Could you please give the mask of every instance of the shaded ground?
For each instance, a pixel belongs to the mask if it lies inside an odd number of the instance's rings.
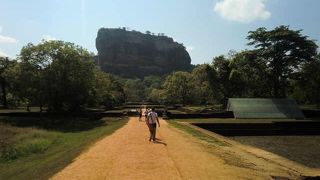
[[[256,147],[273,153],[296,162],[302,165],[314,168],[320,168],[320,144],[320,128],[318,119],[297,120],[289,119],[193,119],[189,120],[183,120],[194,124],[195,125],[213,132],[217,133],[244,144]]]
[[[279,155],[304,165],[315,168],[320,168],[320,135],[316,136],[242,136],[228,137],[241,143],[251,145]]]
[[[210,143],[196,138],[189,134],[170,126],[164,121],[161,120],[161,125],[157,136],[160,140],[156,143],[148,142],[148,130],[144,122],[138,121],[138,118],[131,118],[127,125],[117,131],[113,134],[99,141],[88,150],[75,159],[74,162],[52,178],[55,179],[272,179],[272,177],[277,177],[297,179],[301,176],[300,172],[266,159],[258,157],[241,149],[235,148],[231,144],[228,146],[222,146],[217,143]]]

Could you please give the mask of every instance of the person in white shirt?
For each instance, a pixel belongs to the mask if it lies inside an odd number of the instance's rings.
[[[152,110],[148,113],[147,118],[148,116],[147,120],[147,124],[149,128],[150,132],[150,134],[149,141],[153,140],[154,143],[156,140],[156,131],[157,123],[160,128],[160,125],[157,113],[156,113],[154,108],[152,108]]]
[[[149,112],[150,112],[149,108],[146,107],[146,109],[144,113],[145,113],[145,122],[147,122],[147,120],[148,116],[147,118]],[[149,123],[147,123],[147,124],[148,124]]]

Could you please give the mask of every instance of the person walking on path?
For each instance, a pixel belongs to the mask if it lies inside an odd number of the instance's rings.
[[[149,142],[150,141],[152,140],[154,143],[156,140],[156,133],[157,123],[159,128],[160,126],[160,125],[157,113],[156,113],[154,108],[152,108],[152,110],[148,113],[147,118],[147,122],[150,132]]]
[[[144,113],[145,117],[145,122],[147,122],[147,117],[149,112],[150,112],[148,108],[146,106],[146,109]]]
[[[141,121],[142,115],[142,108],[140,108],[139,111],[139,121]]]
[[[151,136],[152,131],[151,133],[151,127],[148,120],[148,115],[150,111],[150,109],[146,108],[146,111],[144,112],[146,125],[147,125],[149,130]],[[149,139],[149,141],[150,141],[150,140]]]

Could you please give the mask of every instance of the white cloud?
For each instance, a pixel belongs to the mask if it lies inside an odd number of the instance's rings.
[[[186,46],[186,49],[189,53],[193,51],[194,49],[194,47],[192,46]]]
[[[249,23],[258,20],[265,20],[271,17],[271,13],[267,10],[266,9],[265,4],[267,0],[224,0],[217,2],[214,7],[214,11],[219,13],[222,17],[232,21],[235,21],[243,23]]]
[[[42,39],[45,41],[49,41],[58,40],[56,38],[50,35],[42,35]]]
[[[18,41],[14,38],[7,36],[2,35],[0,34],[0,43],[17,43]],[[3,29],[3,28],[4,27],[0,26],[0,32],[1,34]]]
[[[9,57],[9,55],[4,52],[0,49],[0,57]]]
[[[11,37],[7,36],[0,35],[0,43],[16,43],[19,42],[15,39]]]

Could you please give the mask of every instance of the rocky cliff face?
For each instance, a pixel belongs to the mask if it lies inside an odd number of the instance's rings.
[[[181,70],[188,71],[191,67],[191,58],[183,45],[173,41],[173,39],[166,36],[157,36],[149,34],[145,34],[135,31],[127,31],[124,29],[119,29],[101,28],[98,32],[96,40],[96,47],[98,51],[98,55],[96,59],[97,64],[99,65],[101,69],[107,72],[122,76],[131,78],[136,77],[142,78],[142,77],[150,75],[161,75],[169,73],[173,71]]]

